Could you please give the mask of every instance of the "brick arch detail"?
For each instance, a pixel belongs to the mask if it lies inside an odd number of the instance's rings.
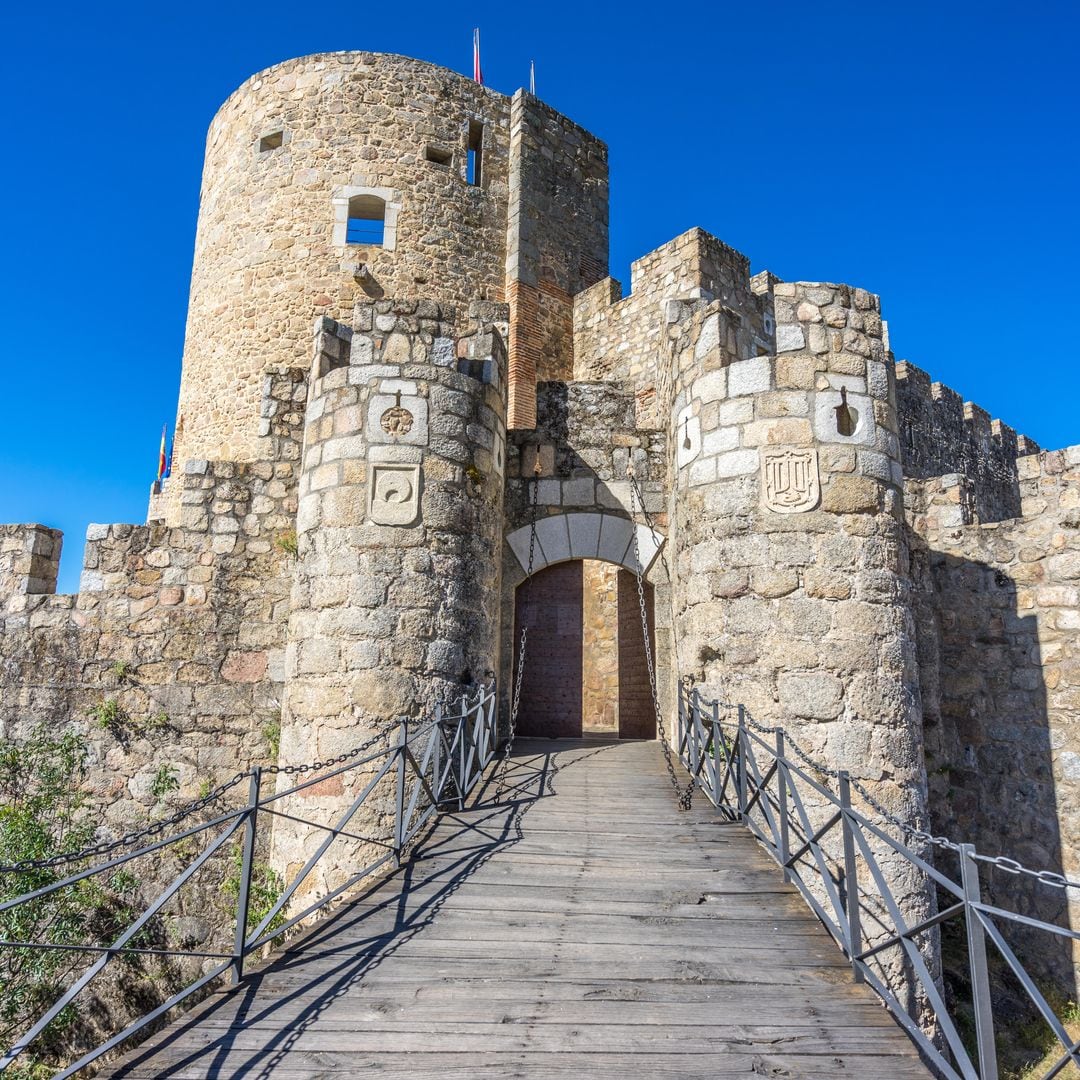
[[[665,537],[643,524],[636,524],[628,518],[613,514],[581,512],[549,516],[537,521],[533,569],[534,573],[549,565],[575,559],[598,559],[617,564],[632,572],[637,572],[633,540],[636,528],[642,573],[647,573],[665,543]],[[505,539],[524,572],[528,567],[530,526],[525,525],[508,534]]]

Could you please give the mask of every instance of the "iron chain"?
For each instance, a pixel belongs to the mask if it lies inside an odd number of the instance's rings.
[[[960,853],[963,846],[945,836],[935,835],[904,821],[888,810],[860,781],[849,774],[848,779],[851,786],[880,818],[906,835],[941,849]],[[989,856],[975,852],[971,855],[976,861],[995,867],[1009,874],[1029,876],[1042,884],[1063,889],[1080,889],[1080,881],[1072,880],[1059,873],[1049,870],[1032,870],[1014,859],[1003,856]],[[747,726],[761,734],[784,734],[786,747],[808,766],[820,774],[838,780],[841,771],[827,767],[807,754],[781,725],[764,725],[754,719],[748,710],[744,710],[744,719]],[[728,708],[726,703],[718,703]]]
[[[53,868],[93,857],[110,854],[122,848],[133,846],[142,840],[152,838],[212,803],[252,774],[249,770],[237,774],[202,797],[188,804],[170,816],[145,827],[110,841],[104,841],[74,852],[63,853],[44,859],[26,860],[10,865],[0,865],[0,873],[25,872],[32,870]]]
[[[515,738],[523,681],[526,653],[528,626],[523,624],[521,631],[514,685],[509,716],[507,737],[498,771],[500,779],[496,787],[494,799],[498,803],[506,787],[506,778],[509,768],[509,760]],[[539,447],[537,447],[530,496],[530,521],[529,550],[526,580],[531,579],[534,568],[538,506],[538,487],[541,470]]]
[[[0,873],[26,872],[39,869],[50,869],[91,858],[110,854],[121,849],[133,847],[141,841],[154,838],[169,828],[204,809],[230,790],[252,775],[253,769],[238,773],[205,795],[189,803],[169,816],[140,829],[111,840],[92,845],[78,851],[62,853],[45,859],[23,861],[9,865],[0,865]],[[263,767],[262,774],[303,775],[346,762],[357,757],[386,737],[390,729],[384,728],[364,743],[334,758],[302,765],[271,765]]]
[[[669,777],[681,811],[691,810],[696,781],[693,776],[684,788],[680,785],[674,766],[672,749],[669,742],[659,700],[649,629],[643,582],[643,569],[640,556],[640,545],[636,522],[636,507],[639,501],[647,525],[652,532],[652,525],[643,497],[640,492],[632,464],[628,464],[627,475],[630,481],[630,505],[636,586],[641,617],[645,654],[651,695],[658,733]]]

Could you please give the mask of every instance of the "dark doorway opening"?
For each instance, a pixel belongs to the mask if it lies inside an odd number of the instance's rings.
[[[655,739],[656,726],[648,674],[640,603],[635,576],[623,568],[591,560],[572,560],[544,568],[518,586],[515,605],[515,646],[525,625],[528,629],[528,643],[517,731],[523,736],[560,738],[588,736]],[[652,586],[644,581],[643,588],[650,643],[655,657]]]

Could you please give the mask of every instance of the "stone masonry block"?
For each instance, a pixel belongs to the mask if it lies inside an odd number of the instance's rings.
[[[762,393],[771,389],[772,363],[769,357],[760,357],[747,360],[743,360],[731,365],[728,369],[728,395],[733,398],[743,395]]]

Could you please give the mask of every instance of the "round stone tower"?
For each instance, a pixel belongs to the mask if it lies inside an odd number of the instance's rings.
[[[671,433],[674,448],[672,510],[675,575],[675,627],[684,670],[704,681],[704,696],[744,704],[758,724],[784,726],[802,750],[835,769],[847,769],[900,819],[926,825],[926,789],[919,695],[892,367],[886,360],[878,298],[860,289],[821,283],[782,283],[761,274],[754,282],[776,342],[772,354],[733,360],[723,346],[741,317],[725,308],[703,319],[680,356]],[[883,849],[879,854],[905,911],[915,922],[931,911],[931,892],[917,874]]]
[[[212,121],[207,140],[177,420],[176,457],[181,464],[190,458],[259,459],[259,397],[263,370],[271,365],[308,366],[312,318],[321,314],[352,324],[355,305],[384,297],[429,299],[454,305],[462,313],[470,300],[501,300],[505,271],[510,112],[511,100],[449,70],[401,56],[342,51],[293,59],[254,75],[229,97]]]
[[[455,311],[432,301],[380,301],[358,310],[355,330],[320,318],[308,400],[297,521],[297,553],[286,654],[280,749],[281,761],[328,760],[403,719],[425,720],[439,701],[452,705],[494,666],[497,652],[506,432],[506,307],[500,304],[473,303],[462,335],[454,337]],[[333,819],[371,777],[358,771],[342,775],[335,786],[316,785],[295,796],[297,817]],[[274,824],[275,863],[288,873],[303,863],[313,830],[284,820]],[[335,859],[319,866],[307,888],[339,884],[361,853],[335,844]]]

